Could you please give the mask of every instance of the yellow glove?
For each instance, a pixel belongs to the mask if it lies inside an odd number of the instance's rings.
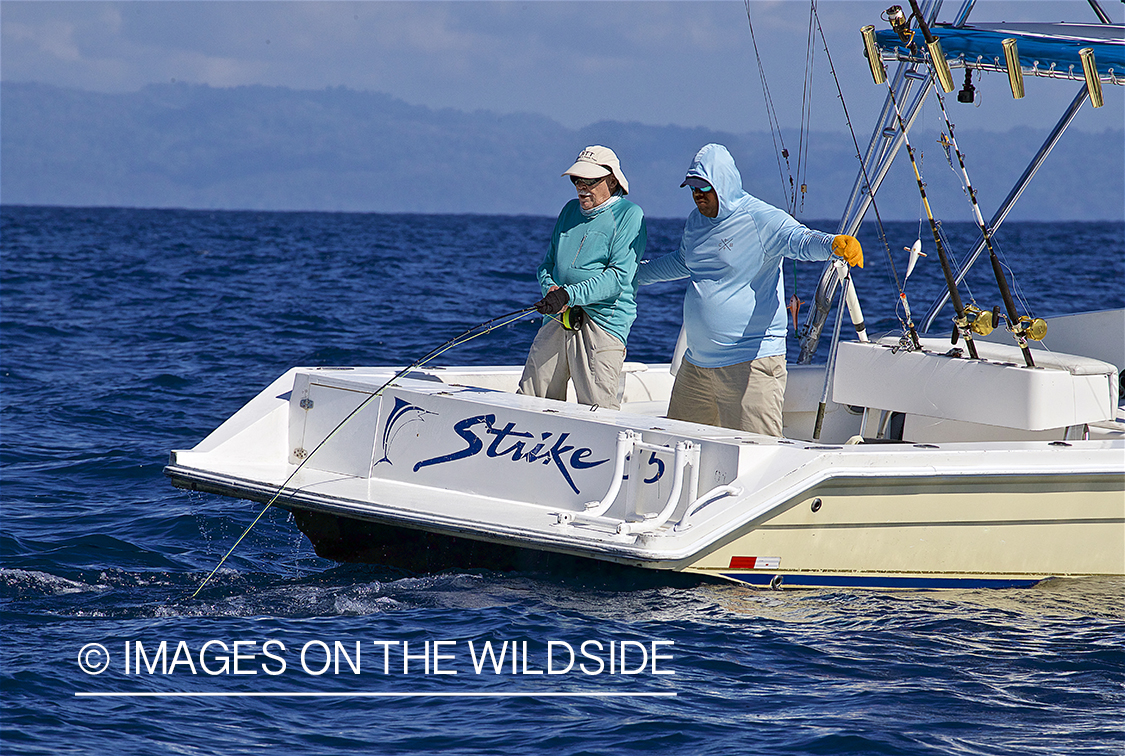
[[[852,267],[857,266],[863,269],[863,250],[858,240],[852,236],[842,235],[836,235],[832,243],[832,250],[834,254],[843,258]]]

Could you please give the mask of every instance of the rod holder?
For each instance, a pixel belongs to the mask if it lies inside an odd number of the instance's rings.
[[[1079,52],[1083,68],[1083,72],[1090,98],[1092,107],[1097,108],[1102,107],[1104,103],[1100,81],[1095,62],[1095,56],[1092,48],[1082,48]]]
[[[951,71],[942,49],[941,44],[939,39],[935,37],[930,41],[927,44],[937,77],[942,88],[945,93],[949,93],[953,91],[955,87]]]
[[[876,44],[875,37],[875,29],[874,25],[866,25],[861,28],[861,33],[863,37],[865,52],[875,84],[883,84],[886,80],[886,71]]]
[[[1010,86],[1014,99],[1022,99],[1025,93],[1024,88],[1022,70],[1020,66],[1017,42],[1015,38],[1007,38],[1002,41]]]

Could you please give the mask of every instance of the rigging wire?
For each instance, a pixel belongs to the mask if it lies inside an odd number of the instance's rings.
[[[789,153],[785,146],[780,125],[768,86],[763,65],[756,41],[751,14],[750,0],[745,0],[746,15],[759,74],[761,80],[767,118],[770,126],[779,173],[782,186],[782,195],[787,198],[788,210],[792,215],[796,211],[793,202],[789,200],[794,182],[791,167],[789,161]],[[786,176],[788,172],[788,178],[789,188],[786,188]],[[785,161],[785,168],[780,164],[783,157]]]
[[[798,136],[796,180],[790,179],[792,216],[804,212],[804,203],[807,193],[808,152],[811,142],[811,124],[812,116],[815,51],[814,14],[816,0],[810,0],[810,10],[808,24],[799,135]],[[797,260],[792,260],[792,270],[795,298],[798,288],[798,271]],[[798,310],[801,303],[798,297],[796,304]]]
[[[811,0],[808,29],[802,98],[801,121],[798,146],[796,182],[799,187],[799,196],[800,200],[798,205],[798,188],[793,186],[793,206],[803,212],[807,188],[808,151],[811,142],[812,98],[815,68],[815,42],[814,25],[816,0]]]
[[[810,140],[806,137],[811,124],[814,46],[813,21],[814,0],[810,3],[810,14],[808,30],[800,123],[796,161],[797,165],[796,177],[793,172],[788,149],[785,145],[779,118],[773,103],[760,53],[757,46],[751,13],[750,0],[745,0],[746,14],[759,75],[761,80],[765,109],[770,127],[782,188],[782,195],[785,199],[787,212],[794,216],[803,211],[804,200],[807,189],[807,157]],[[797,264],[793,261],[793,273],[794,291],[797,290]],[[782,158],[786,164],[782,168]]]
[[[536,309],[532,306],[502,315],[476,325],[431,351],[418,360],[397,372],[340,421],[311,452],[306,455],[268,501],[262,510],[230,548],[215,567],[200,584],[190,598],[194,599],[228,559],[237,547],[266,513],[279,499],[284,491],[307,463],[348,421],[366,407],[386,389],[402,376],[434,359],[448,350],[515,322]],[[292,492],[300,491],[300,486],[296,486]]]
[[[900,282],[883,223],[877,205],[871,181],[862,157],[860,148],[840,84],[814,2],[811,6],[811,13],[822,42],[831,74],[835,83],[847,126],[855,148],[855,157],[859,160],[865,186],[871,199],[871,206],[875,214],[878,234],[884,248],[893,280],[899,294],[899,300],[906,310],[906,322],[899,318],[904,330],[909,333],[915,349],[920,348],[917,333],[911,318],[904,290],[904,284]]]

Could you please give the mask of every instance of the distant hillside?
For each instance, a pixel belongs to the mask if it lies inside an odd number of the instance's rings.
[[[604,121],[575,132],[539,115],[436,110],[410,105],[383,94],[341,89],[305,91],[255,86],[224,89],[182,84],[152,85],[132,94],[101,94],[33,84],[0,84],[0,201],[9,204],[553,215],[573,191],[559,175],[586,143],[606,143],[620,154],[635,199],[651,217],[682,217],[691,201],[678,185],[695,150],[711,140],[727,144],[739,163],[748,191],[776,204],[783,204],[777,154],[770,133],[731,134],[701,130]],[[1125,218],[1125,129],[1096,134],[1068,134],[1027,191],[1011,219],[1082,220]],[[1016,129],[1007,133],[958,133],[986,216],[995,211],[1053,123],[1041,130]],[[810,134],[808,187],[802,218],[838,218],[858,167],[850,135],[839,133]],[[938,214],[949,220],[970,220],[968,206],[932,132],[920,131],[911,139],[925,154],[923,170]],[[912,175],[902,159],[880,194],[880,212],[885,219],[917,219],[920,209]],[[797,133],[785,133],[795,168]],[[858,138],[866,145],[868,124]]]

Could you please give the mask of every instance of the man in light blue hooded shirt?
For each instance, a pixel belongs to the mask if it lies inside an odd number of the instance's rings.
[[[783,211],[747,194],[732,156],[723,145],[707,144],[696,155],[681,186],[691,186],[697,208],[688,217],[677,252],[642,262],[636,279],[640,285],[690,277],[684,301],[684,323],[688,345],[672,391],[668,417],[775,436],[781,436],[787,324],[781,263],[783,257],[806,261],[827,260],[834,252],[862,268],[862,249],[852,236],[837,236],[809,229]]]

